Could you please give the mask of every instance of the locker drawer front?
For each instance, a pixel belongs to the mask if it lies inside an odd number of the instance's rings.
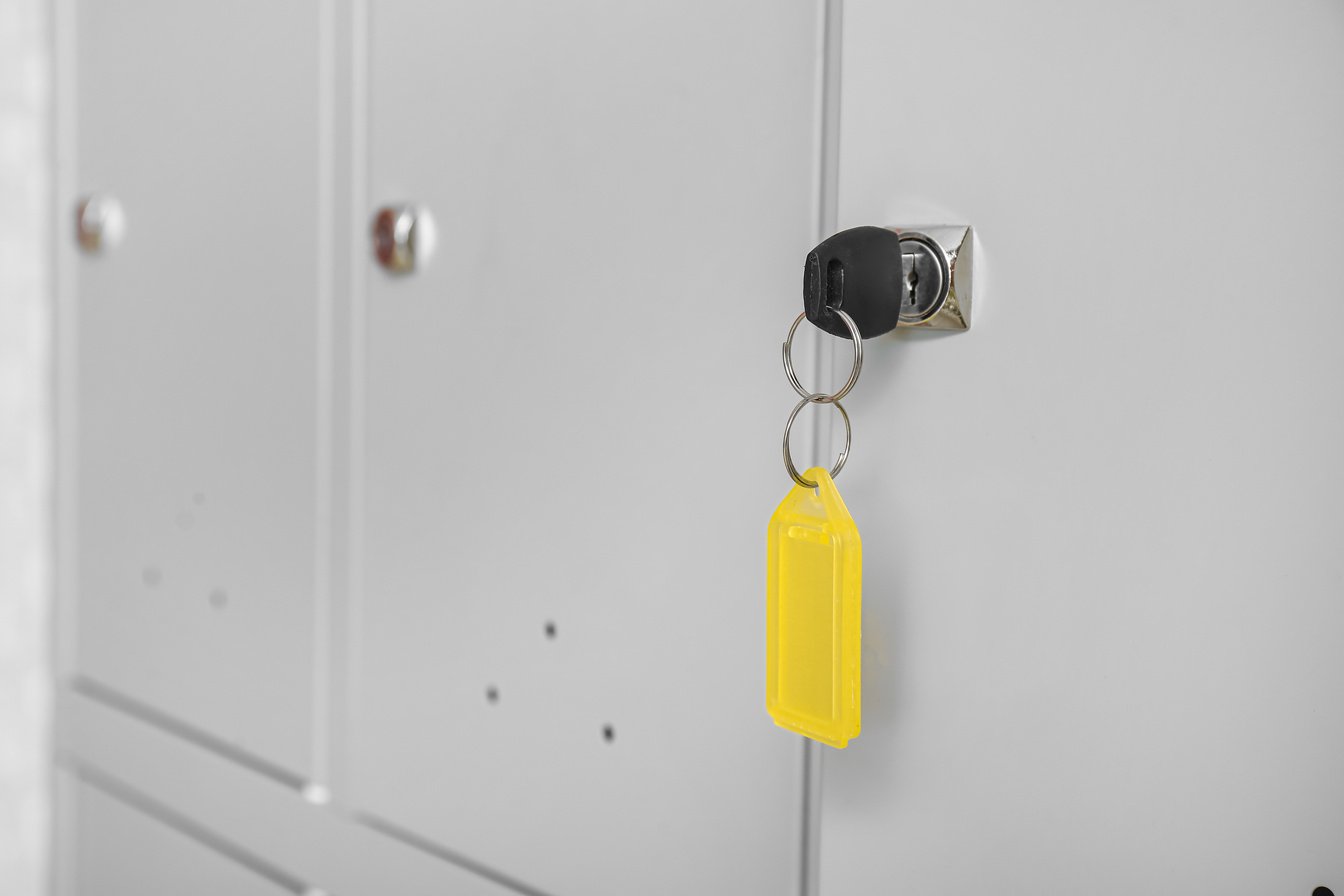
[[[198,829],[189,834],[101,789],[69,776],[62,778],[72,797],[75,829],[66,835],[72,861],[66,870],[72,885],[64,896],[156,896],[172,894],[199,896],[280,896],[305,891],[298,881],[246,855],[228,855],[228,844],[209,844],[201,839],[213,836]]]

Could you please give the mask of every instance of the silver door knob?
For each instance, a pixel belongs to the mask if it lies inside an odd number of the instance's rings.
[[[413,271],[416,265],[416,253],[418,213],[414,205],[384,206],[375,215],[372,226],[372,239],[374,256],[380,265],[389,272],[406,273]]]
[[[108,194],[93,193],[83,198],[77,205],[75,219],[77,242],[85,252],[96,253],[114,245],[120,240],[125,226],[124,214],[120,204],[116,198]]]

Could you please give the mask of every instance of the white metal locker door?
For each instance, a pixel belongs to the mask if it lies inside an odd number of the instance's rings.
[[[1344,8],[1337,3],[919,3],[845,0],[839,225],[952,221],[974,224],[980,236],[975,328],[962,336],[876,340],[849,404],[857,440],[840,485],[865,537],[865,733],[845,752],[824,755],[823,893],[1309,894],[1320,884],[1344,893],[1344,650],[1344,553],[1344,352],[1339,256],[1344,242]]]
[[[195,825],[189,831],[172,825],[172,820],[147,814],[141,808],[72,777],[62,775],[62,789],[69,793],[73,812],[73,828],[62,835],[71,859],[64,869],[64,896],[279,896],[303,892],[303,887],[283,872],[246,854],[231,853],[229,846]]]
[[[763,707],[763,562],[766,519],[788,484],[778,460],[779,431],[790,401],[777,350],[798,298],[800,258],[814,236],[817,12],[812,4],[734,2],[387,4],[371,5],[368,101],[370,204],[412,201],[430,210],[438,227],[438,250],[419,271],[398,277],[372,269],[364,308],[363,515],[353,774],[358,804],[384,828],[425,842],[523,886],[560,894],[776,894],[797,890],[801,833],[801,741],[772,727]]]
[[[61,72],[73,79],[75,168],[64,173],[78,193],[105,192],[119,199],[127,219],[123,241],[77,259],[64,334],[67,367],[66,419],[73,424],[76,533],[71,555],[77,565],[78,671],[90,692],[153,717],[165,715],[290,776],[309,772],[314,698],[314,630],[322,527],[319,430],[325,410],[322,344],[326,296],[319,288],[319,266],[324,264],[321,95],[320,2],[184,4],[162,0],[79,3],[74,6],[75,45]]]

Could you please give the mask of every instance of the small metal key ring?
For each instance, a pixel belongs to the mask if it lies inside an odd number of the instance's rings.
[[[806,312],[799,315],[790,328],[782,349],[783,362],[786,375],[791,385],[799,395],[814,403],[832,403],[837,402],[848,394],[856,384],[861,373],[863,358],[862,337],[854,321],[849,315],[837,308],[831,309],[847,326],[854,347],[853,364],[851,374],[842,388],[834,394],[810,393],[803,387],[794,369],[791,354],[792,342],[798,326],[806,317]]]
[[[821,400],[827,397],[822,393],[814,393],[806,396],[796,404],[788,418],[784,432],[783,443],[783,457],[786,468],[793,480],[803,488],[816,488],[818,483],[805,480],[798,471],[791,457],[789,440],[792,426],[799,412],[808,404],[832,404],[839,412],[845,424],[845,444],[829,474],[833,480],[838,475],[845,465],[851,444],[852,431],[849,417],[840,402],[832,396],[826,401]]]

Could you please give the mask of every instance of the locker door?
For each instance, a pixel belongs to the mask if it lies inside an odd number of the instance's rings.
[[[73,779],[63,779],[73,798],[74,827],[63,838],[70,848],[70,861],[64,873],[69,884],[62,889],[67,896],[171,896],[178,893],[194,896],[280,896],[304,891],[284,874],[247,856],[240,859],[203,840],[197,828],[190,834],[102,790]]]
[[[846,402],[856,424],[855,450],[839,484],[872,552],[865,552],[864,733],[846,752],[824,754],[822,893],[1311,894],[1318,885],[1344,893],[1344,651],[1344,553],[1344,364],[1339,252],[1344,242],[1344,9],[1338,3],[921,3],[845,0],[839,225],[960,221],[977,227],[989,276],[978,280],[974,329],[946,338],[895,337],[871,342],[861,384]],[[920,464],[892,464],[884,448],[917,450]],[[922,86],[892,95],[890,83]]]
[[[790,402],[777,351],[797,301],[799,260],[815,234],[817,11],[809,4],[734,2],[426,4],[398,0],[369,7],[369,205],[413,201],[431,212],[438,233],[435,255],[409,276],[370,270],[363,312],[362,543],[353,776],[359,807],[386,830],[421,840],[519,885],[558,894],[788,893],[798,887],[803,745],[771,725],[763,709],[764,524],[787,484],[778,459],[779,429]]]
[[[321,79],[320,2],[200,4],[129,0],[74,3],[75,46],[60,71],[73,80],[74,169],[66,174],[78,193],[111,193],[124,208],[126,227],[121,243],[75,259],[62,346],[73,374],[64,396],[74,447],[78,671],[98,695],[172,718],[292,774],[308,772],[314,698],[314,620],[320,547],[323,458],[318,435],[325,411],[322,341],[326,296],[319,287],[323,248]]]

